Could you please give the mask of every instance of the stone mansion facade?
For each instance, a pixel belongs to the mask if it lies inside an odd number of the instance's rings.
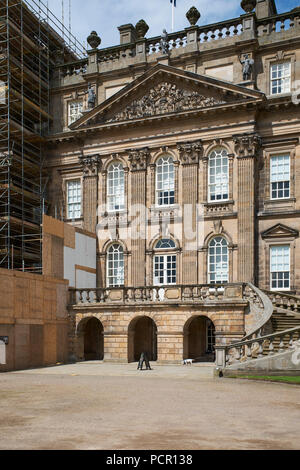
[[[87,57],[72,63],[57,62],[51,85],[51,113],[54,117],[45,150],[47,171],[50,178],[48,193],[50,205],[49,214],[97,236],[96,285],[75,285],[69,312],[71,323],[71,350],[76,359],[102,358],[113,361],[136,361],[142,351],[147,351],[150,359],[165,362],[177,362],[188,357],[205,361],[214,360],[215,348],[241,339],[261,325],[260,309],[248,311],[249,299],[277,291],[292,295],[300,293],[300,174],[300,111],[300,8],[278,15],[274,0],[244,1],[245,13],[237,18],[206,26],[196,26],[200,15],[193,7],[187,15],[191,25],[182,31],[149,39],[145,37],[148,27],[144,21],[119,27],[121,45],[99,50],[100,38],[94,31],[88,38],[90,46]]]

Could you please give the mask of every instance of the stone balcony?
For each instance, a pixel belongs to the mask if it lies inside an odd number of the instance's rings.
[[[246,292],[246,284],[240,283],[228,284],[213,285],[209,284],[197,285],[177,285],[142,287],[132,287],[85,289],[78,289],[70,288],[70,305],[79,307],[96,305],[98,307],[104,305],[106,307],[110,305],[144,305],[148,304],[152,305],[173,304],[179,305],[190,304],[206,304],[211,305],[217,303],[221,303],[244,302],[249,296]]]

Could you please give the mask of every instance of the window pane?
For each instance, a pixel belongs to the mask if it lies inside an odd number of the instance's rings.
[[[228,259],[228,245],[226,240],[222,237],[216,237],[212,239],[209,245],[208,266],[209,266],[208,279],[208,283],[227,283],[229,274]]]
[[[108,211],[117,211],[125,209],[125,176],[124,169],[121,163],[115,162],[110,165],[108,169],[107,178],[107,199]]]
[[[156,172],[156,199],[157,205],[161,206],[166,205],[173,205],[175,202],[175,172],[174,165],[172,157],[167,156],[159,159],[157,163]]]
[[[270,89],[272,94],[289,93],[291,90],[291,62],[277,64],[271,65],[271,71],[270,75],[271,81],[271,85]]]
[[[209,173],[208,177],[209,185],[209,201],[219,201],[228,199],[229,191],[229,181],[228,160],[227,151],[222,148],[218,148],[211,153],[209,157]]]
[[[280,156],[272,156],[270,162],[270,170],[271,192],[271,199],[290,198],[290,155],[282,155]]]
[[[72,220],[75,219],[81,218],[81,182],[82,181],[78,180],[67,181],[67,218]]]
[[[107,287],[120,287],[124,285],[124,252],[122,246],[118,244],[113,244],[109,249],[107,255]]]
[[[270,252],[270,269],[271,289],[290,289],[290,245],[284,245],[282,246],[275,246],[271,247]]]
[[[165,285],[176,284],[176,255],[164,255],[158,256],[157,254],[154,258],[154,285]]]
[[[68,106],[69,112],[69,117],[68,119],[69,125],[76,121],[78,119],[82,116],[83,104],[82,100],[77,102],[73,102],[69,103],[69,108]]]

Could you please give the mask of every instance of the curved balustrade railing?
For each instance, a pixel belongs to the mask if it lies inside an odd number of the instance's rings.
[[[291,310],[300,313],[300,297],[286,293],[282,292],[277,292],[273,291],[263,290],[263,293],[268,296],[270,300],[275,307],[280,308]]]
[[[263,336],[266,332],[267,325],[271,318],[274,310],[272,302],[268,296],[264,292],[252,284],[250,282],[245,289],[246,298],[248,295],[251,310],[253,315],[256,319],[255,326],[243,339],[243,341]]]
[[[245,364],[255,359],[260,359],[264,357],[272,356],[277,353],[279,354],[294,349],[300,345],[300,327],[295,328],[255,338],[242,341],[226,346],[216,346],[217,366],[225,368],[238,363]]]

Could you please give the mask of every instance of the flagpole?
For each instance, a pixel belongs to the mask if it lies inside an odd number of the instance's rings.
[[[175,9],[174,0],[172,3],[172,32],[174,32],[175,15]]]

